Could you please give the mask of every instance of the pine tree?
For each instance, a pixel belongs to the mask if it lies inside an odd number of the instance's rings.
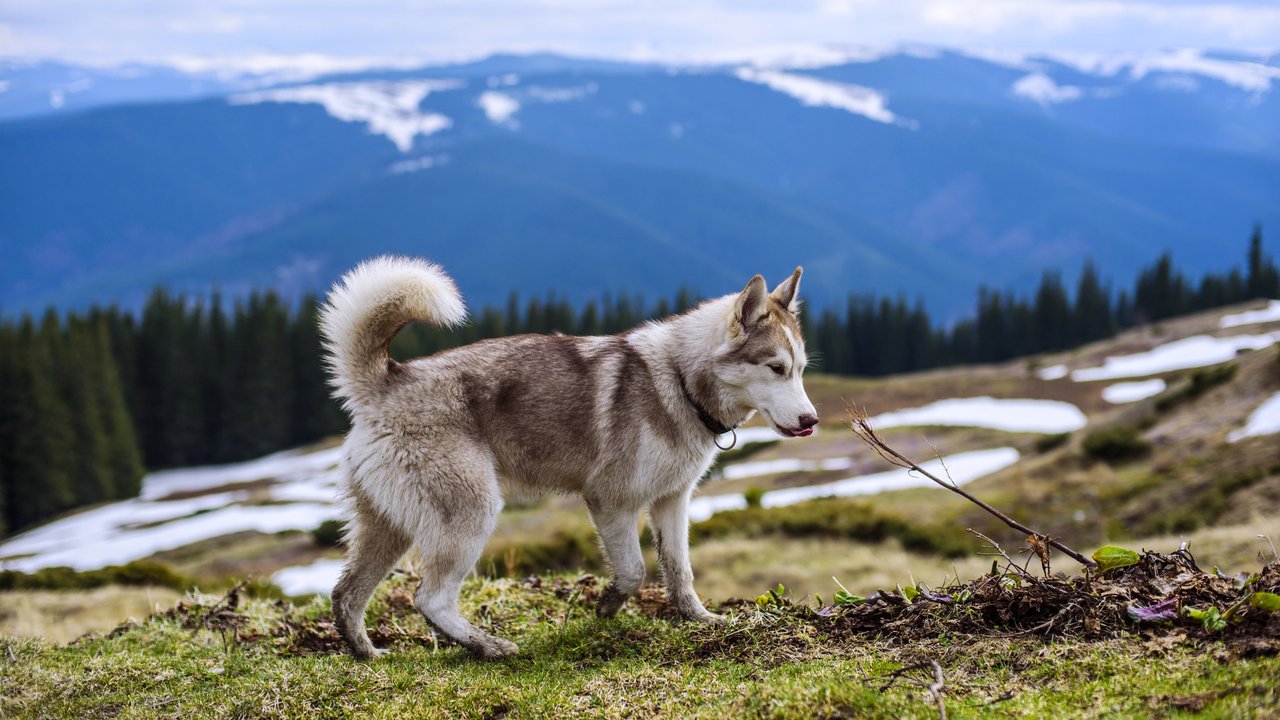
[[[587,336],[599,335],[603,333],[603,325],[600,317],[598,303],[594,300],[587,302],[581,314],[580,313],[577,334]]]
[[[1030,352],[1038,352],[1061,349],[1069,346],[1072,321],[1069,299],[1059,273],[1055,271],[1045,271],[1035,297],[1033,306],[1034,324]]]
[[[187,308],[184,299],[171,296],[162,287],[152,294],[145,307],[137,338],[138,410],[136,420],[141,445],[147,465],[154,468],[188,465],[202,460],[205,455],[204,425],[199,367],[198,323]]]
[[[110,450],[100,393],[95,388],[94,365],[112,363],[109,351],[101,359],[97,354],[106,349],[98,346],[85,323],[74,316],[68,319],[66,333],[61,333],[57,316],[49,313],[43,322],[42,335],[55,339],[54,367],[59,383],[62,396],[69,410],[70,427],[73,434],[75,450],[72,455],[72,491],[76,504],[96,503],[114,497],[114,480],[110,459]]]
[[[11,442],[15,419],[12,416],[16,400],[12,395],[16,383],[15,368],[17,347],[14,329],[6,323],[0,323],[0,536],[5,535],[9,526],[8,511],[8,499],[11,491],[10,484]]]
[[[113,497],[119,499],[135,497],[141,491],[141,482],[144,472],[141,452],[133,422],[130,416],[118,370],[114,362],[93,363],[94,375],[94,387],[99,396],[99,407],[102,414],[102,425],[106,434],[108,449],[108,460],[113,482]],[[94,337],[100,357],[111,358],[109,330],[103,322],[93,324]]]
[[[1074,306],[1072,310],[1073,322],[1070,344],[1074,345],[1093,341],[1109,336],[1113,330],[1114,322],[1111,308],[1110,293],[1102,287],[1095,265],[1092,261],[1087,261],[1078,282]]]
[[[238,304],[232,343],[233,380],[229,402],[229,434],[233,459],[248,459],[287,447],[290,439],[294,388],[292,360],[288,339],[288,314],[278,296],[271,292],[252,294],[247,303]]]
[[[9,439],[6,464],[8,525],[11,530],[17,530],[63,511],[74,504],[73,485],[73,464],[74,442],[68,408],[60,395],[54,368],[52,346],[56,339],[37,332],[31,319],[27,316],[19,327],[10,378],[8,425],[3,434]]]
[[[1280,272],[1275,264],[1263,251],[1262,244],[1261,226],[1256,224],[1251,235],[1248,256],[1247,294],[1249,298],[1274,298],[1280,295]]]
[[[291,365],[293,369],[293,396],[291,444],[308,443],[345,430],[345,417],[331,396],[321,359],[322,353],[318,327],[319,302],[315,296],[309,295],[304,298],[290,324]]]

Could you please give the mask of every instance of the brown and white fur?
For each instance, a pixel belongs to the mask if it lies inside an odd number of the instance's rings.
[[[508,493],[571,492],[584,497],[613,573],[596,611],[612,617],[643,582],[644,572],[637,517],[647,509],[669,598],[686,618],[715,623],[694,592],[688,553],[688,506],[691,495],[717,453],[712,422],[734,427],[759,410],[775,430],[785,436],[809,435],[818,419],[801,381],[807,357],[796,316],[800,267],[770,294],[761,275],[754,276],[740,293],[709,300],[684,313],[611,336],[528,335],[483,341],[401,364],[388,357],[387,346],[399,330],[413,320],[446,327],[464,321],[465,309],[454,282],[438,266],[421,260],[383,257],[365,262],[344,276],[330,293],[320,321],[335,391],[353,420],[344,448],[350,512],[347,563],[332,595],[336,623],[356,657],[378,656],[364,628],[364,611],[377,584],[412,544],[420,550],[422,581],[414,603],[436,630],[486,659],[515,654],[517,645],[479,630],[457,611],[459,589],[483,551]]]

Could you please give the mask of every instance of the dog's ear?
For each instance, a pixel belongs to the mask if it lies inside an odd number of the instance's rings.
[[[792,313],[797,313],[799,308],[798,291],[803,269],[798,266],[788,278],[777,286],[771,293],[771,297]]]
[[[748,283],[736,300],[734,308],[733,322],[748,334],[767,316],[768,291],[764,278],[757,274]]]

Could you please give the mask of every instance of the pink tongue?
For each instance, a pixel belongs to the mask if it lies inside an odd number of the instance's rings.
[[[793,431],[794,436],[799,437],[803,437],[808,436],[813,434],[813,428],[806,428],[799,431]]]

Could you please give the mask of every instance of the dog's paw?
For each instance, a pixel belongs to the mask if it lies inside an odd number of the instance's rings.
[[[374,660],[378,658],[383,657],[389,654],[391,650],[378,648],[369,645],[367,648],[353,649],[353,655],[360,660]]]
[[[686,616],[691,620],[711,625],[724,625],[728,622],[727,618],[722,615],[712,613],[703,609],[701,613],[698,613],[692,616]]]
[[[596,607],[596,615],[602,618],[611,618],[615,616],[625,604],[632,594],[621,591],[615,583],[610,582],[606,587],[601,596]]]
[[[516,643],[500,638],[487,635],[468,644],[468,649],[478,658],[486,660],[495,660],[518,654],[519,648]]]

